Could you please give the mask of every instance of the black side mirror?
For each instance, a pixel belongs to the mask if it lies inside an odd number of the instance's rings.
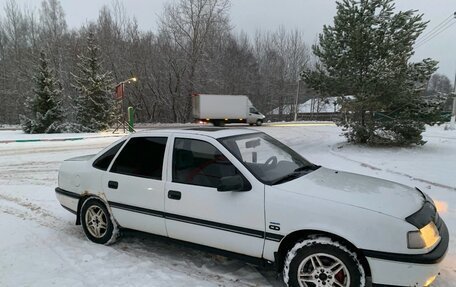
[[[236,191],[246,191],[251,189],[251,186],[250,188],[246,188],[244,179],[239,175],[233,175],[235,176],[230,176],[222,177],[220,180],[220,184],[217,189],[219,192]]]

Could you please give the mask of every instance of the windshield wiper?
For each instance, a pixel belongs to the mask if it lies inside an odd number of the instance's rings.
[[[271,182],[271,185],[274,185],[286,182],[292,180],[301,176],[303,174],[300,172],[293,172],[291,173],[286,175],[282,177]]]
[[[322,166],[312,165],[305,165],[307,166],[302,166],[297,168],[291,173],[290,173],[271,182],[271,185],[274,185],[286,182],[300,177],[308,173],[304,173],[304,171],[313,171],[321,167]]]
[[[311,164],[313,165],[307,165],[299,167],[294,170],[294,172],[308,171],[312,171],[316,170],[322,166],[315,165]]]

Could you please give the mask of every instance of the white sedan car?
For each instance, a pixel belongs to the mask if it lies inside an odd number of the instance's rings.
[[[203,246],[213,251],[221,251],[276,265],[288,286],[313,287],[320,286],[353,287],[364,286],[370,279],[374,286],[429,286],[438,274],[440,260],[444,258],[449,242],[449,234],[445,224],[438,214],[432,200],[418,189],[379,179],[330,169],[312,164],[288,147],[264,133],[248,129],[190,128],[189,129],[157,130],[132,134],[114,143],[97,154],[67,160],[61,165],[56,195],[62,206],[76,215],[76,224],[81,224],[86,235],[93,243],[110,244],[119,236],[119,228],[133,229]]]

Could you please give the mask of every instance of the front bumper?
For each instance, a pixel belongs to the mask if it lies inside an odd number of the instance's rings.
[[[424,286],[428,279],[438,274],[439,270],[439,264],[445,256],[449,245],[449,231],[442,219],[439,223],[439,229],[441,240],[439,244],[429,253],[417,255],[399,254],[364,250],[363,252],[366,257],[370,267],[374,286]]]

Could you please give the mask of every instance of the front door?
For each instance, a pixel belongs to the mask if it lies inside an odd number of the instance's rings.
[[[166,235],[164,216],[164,182],[163,178],[164,162],[167,141],[167,137],[155,136],[157,137],[131,137],[115,159],[108,172],[104,175],[102,183],[108,200],[114,216],[118,223],[123,227],[152,233],[160,235]]]
[[[232,163],[237,161],[225,148],[214,139],[196,136],[191,138],[176,135],[174,139],[172,157],[172,165],[167,169],[170,174],[166,185],[165,212],[167,232],[170,237],[229,251],[261,258],[264,244],[264,185],[255,180],[244,168],[240,163],[237,167]],[[221,177],[240,175],[244,179],[243,191],[228,191],[222,192],[217,190]]]

